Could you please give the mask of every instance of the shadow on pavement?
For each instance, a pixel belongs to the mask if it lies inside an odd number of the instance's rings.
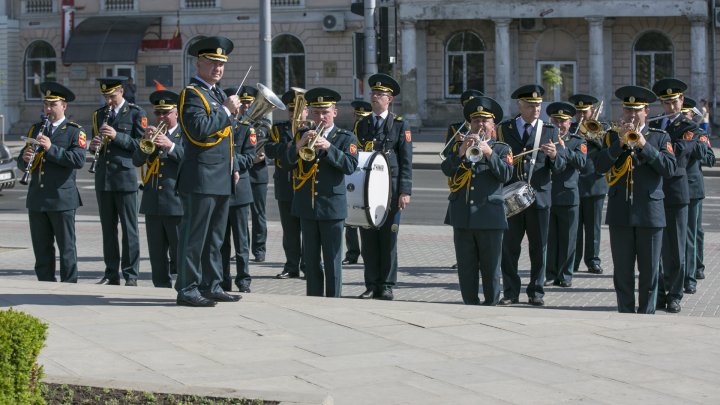
[[[40,294],[5,294],[0,299],[0,307],[9,307],[19,305],[56,305],[60,306],[87,305],[137,306],[176,306],[175,299],[169,299],[147,298],[140,297],[134,298],[120,298],[94,295]]]

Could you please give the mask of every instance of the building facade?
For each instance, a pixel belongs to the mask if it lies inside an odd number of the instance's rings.
[[[623,0],[572,1],[552,0],[465,0],[375,0],[376,9],[390,7],[390,64],[380,68],[400,79],[402,90],[394,108],[416,127],[439,127],[461,119],[459,95],[471,87],[497,98],[509,116],[516,110],[508,95],[522,84],[541,83],[549,90],[545,101],[562,100],[576,92],[590,93],[605,101],[605,119],[617,118],[620,107],[613,97],[614,88],[630,84],[651,87],[655,80],[672,76],[689,83],[689,96],[714,102],[717,82],[715,1]],[[224,35],[235,43],[223,82],[227,86],[239,84],[249,67],[253,66],[246,83],[255,84],[260,78],[260,10],[258,1],[236,0],[0,0],[0,111],[14,132],[23,132],[42,112],[38,83],[55,79],[75,91],[77,98],[69,112],[73,120],[88,126],[91,112],[103,104],[95,78],[119,74],[132,76],[137,86],[137,104],[149,108],[148,97],[158,83],[178,92],[194,73],[194,59],[186,56],[187,47],[203,36]],[[326,85],[342,94],[340,122],[348,127],[352,121],[350,100],[367,97],[361,71],[367,66],[361,59],[364,47],[357,34],[364,32],[365,18],[352,13],[346,0],[270,0],[272,16],[272,88],[278,95],[293,86],[307,88]]]

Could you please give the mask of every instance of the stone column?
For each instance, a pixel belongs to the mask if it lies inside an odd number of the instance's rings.
[[[502,107],[506,116],[510,111],[510,96],[512,91],[511,86],[510,47],[509,28],[512,18],[499,18],[493,20],[495,27],[495,76],[496,82],[495,95],[495,99]]]
[[[605,71],[604,34],[603,27],[604,17],[598,16],[590,16],[586,18],[589,25],[589,55],[588,59],[589,79],[589,90],[590,94],[602,100],[605,94]]]
[[[700,98],[708,98],[710,93],[708,88],[707,53],[707,30],[706,26],[707,20],[706,16],[689,16],[690,24],[690,49],[691,55],[690,72],[689,95],[694,98],[699,102]]]
[[[417,81],[417,54],[415,21],[410,20],[401,22],[401,54],[402,58],[400,79],[402,100],[402,113],[404,118],[412,128],[418,128],[421,124],[419,110]]]

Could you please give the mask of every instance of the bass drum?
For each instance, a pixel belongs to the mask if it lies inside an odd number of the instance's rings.
[[[391,173],[389,163],[382,152],[369,152],[359,151],[358,156],[358,166],[353,174],[345,176],[347,207],[348,215],[345,221],[346,225],[359,226],[377,229],[382,226],[388,216],[391,194]]]

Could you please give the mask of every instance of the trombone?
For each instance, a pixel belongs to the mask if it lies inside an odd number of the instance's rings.
[[[575,132],[579,132],[582,136],[588,140],[595,140],[602,136],[604,132],[604,127],[602,123],[598,120],[603,108],[604,101],[601,101],[598,107],[593,114],[590,119],[585,120],[581,120]]]
[[[460,135],[460,141],[463,141],[465,137],[469,131],[469,123],[465,120],[462,125],[458,128],[439,153],[439,158],[443,161],[447,159],[447,154],[450,150],[448,148],[452,146],[456,142],[457,142],[456,138],[459,133]],[[460,133],[465,126],[468,126],[468,130],[464,133]]]
[[[139,148],[142,153],[149,155],[155,152],[156,148],[154,141],[158,135],[167,133],[167,127],[168,123],[163,120],[155,129],[151,135],[145,138],[140,141]]]

